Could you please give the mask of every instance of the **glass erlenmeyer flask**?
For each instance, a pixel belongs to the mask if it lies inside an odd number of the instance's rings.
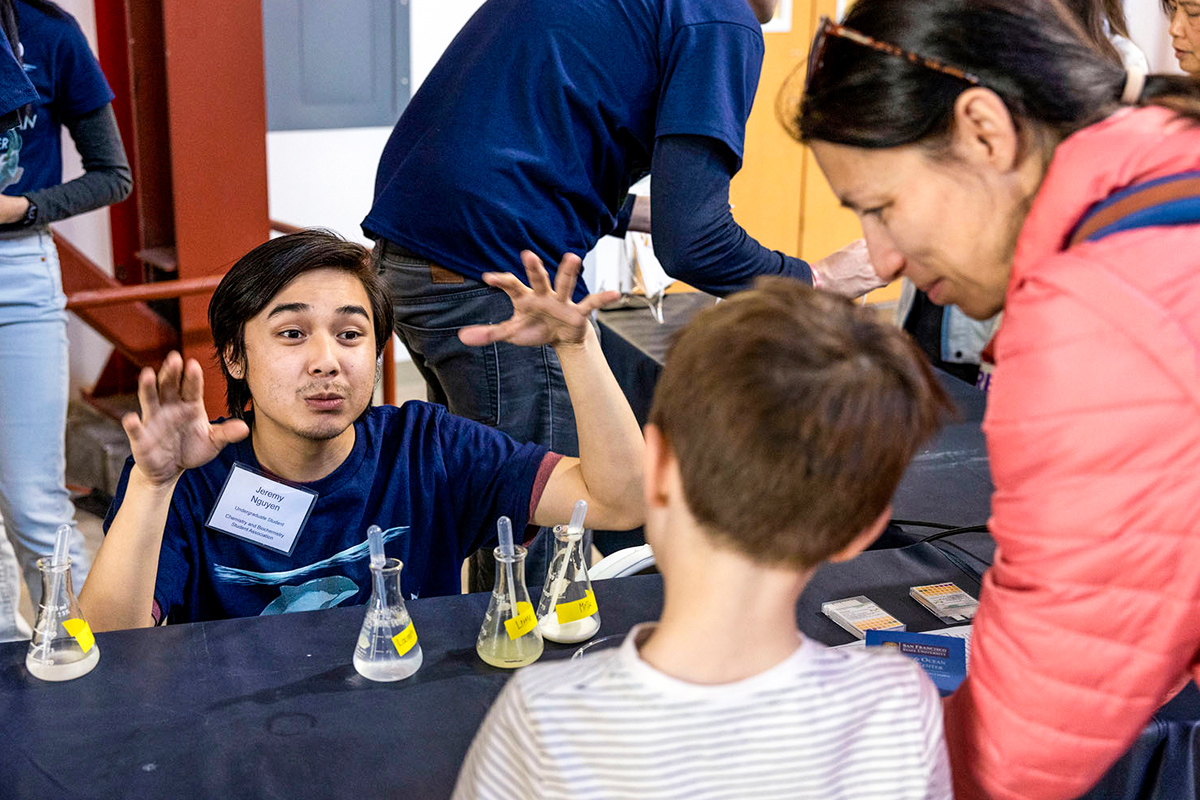
[[[381,566],[371,566],[372,591],[353,657],[353,665],[358,673],[369,680],[384,682],[404,679],[415,673],[423,663],[423,654],[413,623],[404,603],[400,589],[400,574],[404,564],[399,559],[387,558]]]
[[[89,626],[82,614],[72,586],[71,561],[68,557],[56,564],[51,557],[37,559],[42,582],[42,597],[34,630],[26,660],[27,669],[34,677],[48,681],[65,681],[85,675],[95,667],[99,659],[99,650]]]
[[[584,530],[573,534],[567,526],[558,525],[554,528],[555,548],[548,571],[537,613],[539,630],[545,639],[561,643],[577,643],[592,637],[600,628],[600,615],[588,574],[584,553]]]
[[[492,666],[504,668],[518,668],[535,662],[544,651],[544,642],[537,628],[537,619],[529,597],[524,575],[524,567],[527,549],[515,544],[513,555],[504,555],[500,547],[493,549],[496,565],[494,587],[486,614],[477,639],[476,650],[481,659]]]

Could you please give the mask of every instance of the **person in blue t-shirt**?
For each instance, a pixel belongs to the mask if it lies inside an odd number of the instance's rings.
[[[6,541],[0,548],[0,641],[5,637],[6,599],[18,597],[19,575],[11,568],[14,551],[36,609],[43,589],[36,560],[52,552],[57,527],[74,524],[74,509],[64,483],[66,422],[69,390],[67,318],[57,251],[49,227],[50,223],[123,200],[131,191],[132,181],[111,104],[113,94],[76,20],[56,5],[44,0],[0,0],[0,26],[35,92],[34,102],[22,107],[16,126],[0,130],[0,351],[0,479],[0,509]],[[62,155],[65,127],[82,159],[84,174],[64,183]],[[87,575],[88,560],[80,537],[74,536],[71,554],[76,578]]]
[[[626,197],[631,184],[653,171],[652,210],[655,253],[669,274],[719,296],[748,287],[759,274],[785,275],[851,294],[879,285],[861,245],[813,265],[761,246],[734,221],[729,204],[729,181],[741,167],[746,124],[758,83],[765,48],[760,23],[772,18],[778,0],[487,0],[452,42],[410,102],[387,143],[378,168],[373,206],[363,223],[395,297],[396,330],[428,385],[428,398],[459,414],[568,454],[575,452],[574,426],[560,370],[552,352],[499,347],[481,351],[464,348],[446,331],[508,316],[507,298],[479,280],[486,271],[521,272],[513,253],[526,244],[550,265],[567,253],[586,254],[604,234],[623,235],[631,214],[646,222],[651,214]],[[588,291],[580,282],[577,299]]]
[[[365,249],[324,231],[307,231],[265,242],[234,264],[213,295],[209,316],[231,418],[211,424],[204,405],[201,366],[172,352],[158,373],[146,368],[139,378],[140,413],[122,419],[133,450],[105,523],[107,535],[79,598],[85,614],[97,630],[274,613],[365,602],[370,593],[365,529],[374,523],[385,529],[386,554],[403,560],[402,589],[408,598],[458,592],[461,560],[479,547],[495,544],[497,517],[509,516],[516,527],[565,523],[579,498],[589,502],[589,522],[620,529],[642,522],[640,429],[601,353],[587,314],[612,295],[570,299],[582,264],[573,256],[560,262],[554,286],[537,256],[523,253],[531,289],[509,274],[488,277],[510,297],[515,311],[506,322],[460,331],[462,341],[473,346],[497,341],[555,349],[576,403],[581,457],[567,458],[419,401],[382,409],[370,405],[382,351],[392,328],[390,298]]]

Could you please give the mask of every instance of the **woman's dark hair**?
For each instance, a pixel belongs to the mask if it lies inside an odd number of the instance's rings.
[[[1062,0],[1065,7],[1072,12],[1083,27],[1088,37],[1104,54],[1121,64],[1121,55],[1109,38],[1109,31],[1128,38],[1128,30],[1124,12],[1120,0]]]
[[[1061,139],[1107,116],[1118,107],[1128,77],[1123,67],[1098,52],[1083,36],[1078,24],[1057,0],[860,0],[851,9],[843,24],[871,37],[967,71],[1002,98],[1017,125],[1042,129]],[[811,79],[796,114],[787,113],[785,123],[797,138],[868,148],[896,147],[920,142],[939,148],[952,129],[955,99],[971,84],[900,57],[883,53],[844,38],[828,36],[825,43],[821,65]],[[1200,121],[1200,83],[1184,76],[1150,75],[1136,105],[1160,105]]]
[[[244,419],[246,407],[252,399],[246,379],[231,376],[224,356],[235,362],[245,362],[245,323],[264,309],[285,286],[305,272],[321,269],[335,269],[349,272],[360,280],[369,298],[375,337],[376,359],[380,356],[392,333],[393,309],[390,296],[385,283],[372,264],[369,251],[359,244],[347,241],[332,232],[318,229],[309,229],[270,240],[258,246],[237,261],[220,282],[211,299],[208,314],[217,360],[226,382],[226,398],[229,415]]]

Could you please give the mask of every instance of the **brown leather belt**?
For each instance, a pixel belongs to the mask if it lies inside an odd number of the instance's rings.
[[[422,262],[428,264],[431,282],[435,284],[464,284],[464,277],[457,273],[433,262],[427,258],[387,240],[383,240],[383,253],[404,259],[413,262]]]

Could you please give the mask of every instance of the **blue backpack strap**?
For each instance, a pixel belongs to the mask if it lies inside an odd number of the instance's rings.
[[[1068,247],[1087,241],[1095,241],[1114,233],[1144,227],[1192,224],[1200,224],[1200,171],[1190,171],[1145,182],[1122,189],[1090,208],[1079,222],[1068,240]]]

